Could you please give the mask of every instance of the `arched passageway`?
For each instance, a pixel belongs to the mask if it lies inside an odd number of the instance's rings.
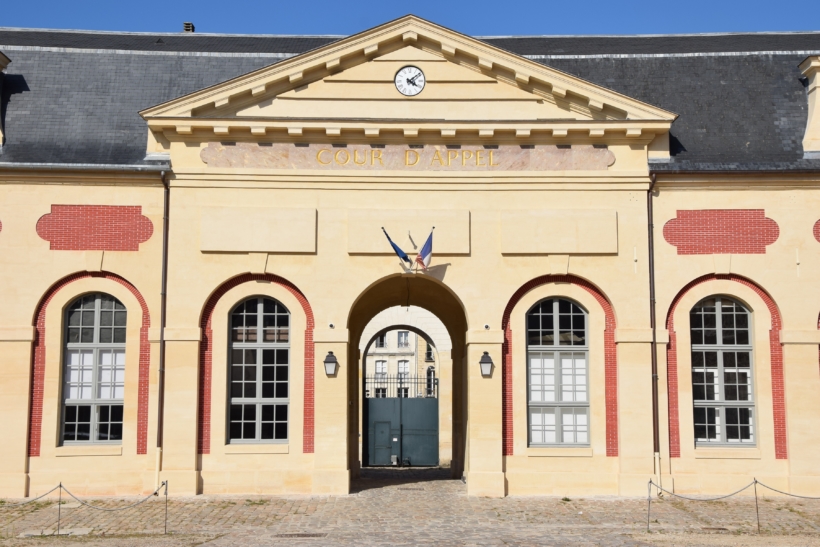
[[[452,399],[450,408],[442,408],[440,412],[452,415],[452,450],[451,471],[453,477],[461,477],[464,467],[466,430],[467,389],[463,365],[466,347],[467,318],[462,304],[449,288],[437,280],[418,274],[402,274],[381,279],[366,289],[352,306],[348,320],[349,337],[350,336],[348,363],[360,363],[362,355],[360,348],[362,335],[369,322],[383,310],[396,306],[417,306],[434,314],[444,325],[452,343],[451,357],[452,364],[451,387]],[[359,434],[362,417],[357,403],[350,410],[348,427],[349,467],[356,476],[361,465],[359,458]],[[358,374],[349,374],[348,379],[348,400],[359,402],[363,394],[361,368]]]

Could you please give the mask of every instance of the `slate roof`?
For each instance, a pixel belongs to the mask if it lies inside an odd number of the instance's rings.
[[[0,50],[13,60],[3,76],[0,91],[0,118],[7,140],[0,150],[0,164],[41,163],[152,166],[145,158],[147,128],[138,111],[341,39],[337,36],[261,36],[63,31],[0,28]],[[808,54],[820,54],[820,32],[704,35],[645,36],[486,37],[483,41],[681,115],[672,127],[672,162],[651,164],[655,171],[820,170],[820,159],[805,159],[801,145],[807,117],[806,83],[797,66]]]

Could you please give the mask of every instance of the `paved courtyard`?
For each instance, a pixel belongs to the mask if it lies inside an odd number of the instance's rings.
[[[16,508],[0,503],[0,546],[72,545],[141,546],[201,545],[211,547],[273,545],[425,545],[448,546],[485,545],[600,545],[608,546],[677,545],[820,546],[820,501],[778,497],[760,497],[761,535],[757,535],[754,498],[741,498],[709,503],[661,500],[652,503],[651,533],[646,533],[646,500],[633,498],[601,498],[565,499],[550,497],[490,499],[467,497],[464,483],[449,478],[449,470],[367,470],[356,483],[353,495],[341,497],[202,496],[195,498],[169,498],[168,535],[162,535],[165,505],[161,496],[137,507],[119,512],[96,511],[69,500],[61,505],[61,529],[87,535],[63,537],[19,537],[26,533],[50,533],[56,526],[58,504],[54,501],[37,502]],[[137,499],[97,499],[84,501],[111,508],[125,506]]]

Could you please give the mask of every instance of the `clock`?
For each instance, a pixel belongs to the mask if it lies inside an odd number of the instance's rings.
[[[406,96],[414,96],[419,94],[423,89],[425,85],[425,77],[423,72],[418,68],[414,66],[405,66],[397,72],[394,79],[396,87],[400,93]]]

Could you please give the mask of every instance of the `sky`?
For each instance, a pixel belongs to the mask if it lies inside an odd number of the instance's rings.
[[[752,0],[742,1],[714,0],[611,0],[607,1],[593,0],[479,0],[351,1],[307,0],[30,0],[7,0],[0,10],[0,27],[19,27],[152,32],[180,32],[184,21],[194,22],[197,32],[244,34],[284,34],[349,35],[411,13],[466,34],[477,36],[521,35],[644,34],[820,30],[820,0]]]

